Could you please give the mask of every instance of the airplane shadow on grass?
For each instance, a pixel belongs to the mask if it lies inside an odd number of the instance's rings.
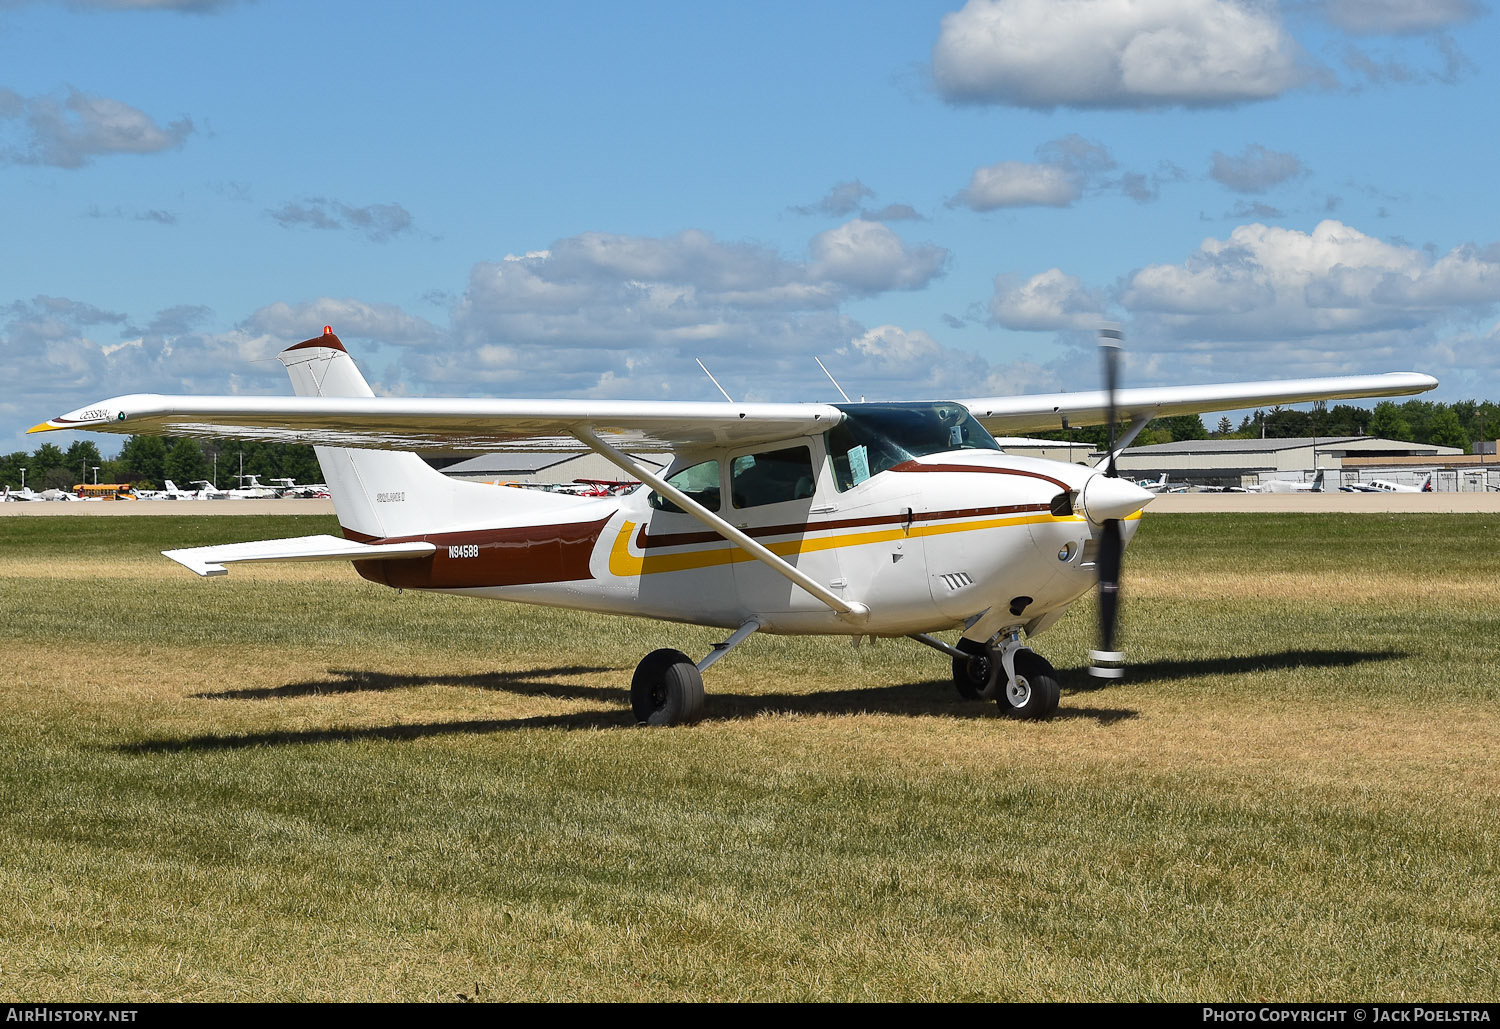
[[[1306,669],[1349,667],[1360,664],[1405,659],[1411,655],[1402,651],[1318,650],[1294,649],[1274,653],[1210,658],[1175,659],[1128,664],[1124,679],[1095,679],[1088,676],[1086,668],[1061,670],[1065,692],[1092,693],[1107,689],[1225,674],[1230,675],[1267,671],[1292,671]]]
[[[444,735],[487,734],[530,729],[614,729],[634,726],[627,689],[609,686],[569,685],[546,681],[554,677],[618,671],[601,667],[567,666],[469,675],[407,675],[377,671],[330,670],[338,679],[194,695],[201,699],[255,700],[449,685],[563,699],[603,701],[612,707],[558,715],[417,723],[149,739],[113,748],[124,753],[143,754],[244,749],[262,746],[301,745],[369,740],[406,741]],[[769,714],[841,715],[882,714],[975,719],[1001,717],[994,703],[956,699],[949,680],[791,694],[739,694],[708,691],[707,722],[742,720]],[[1335,667],[1404,658],[1405,653],[1343,650],[1291,650],[1270,654],[1148,662],[1130,666],[1125,680],[1090,680],[1083,668],[1060,670],[1064,693],[1078,696],[1136,685],[1209,675]],[[1138,717],[1136,709],[1065,705],[1055,713],[1053,721],[1090,720],[1105,726]]]
[[[595,699],[628,700],[628,690],[603,687],[572,686],[543,681],[551,678],[597,674],[613,671],[610,667],[578,665],[509,672],[492,672],[462,675],[442,674],[402,674],[368,670],[329,669],[328,674],[337,678],[304,681],[275,687],[237,689],[193,694],[193,699],[254,700],[386,691],[442,685],[571,699]]]

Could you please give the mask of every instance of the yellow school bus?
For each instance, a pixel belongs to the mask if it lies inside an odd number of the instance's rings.
[[[84,499],[95,498],[110,500],[133,500],[137,499],[131,491],[131,483],[98,484],[76,484],[73,488],[74,494]]]

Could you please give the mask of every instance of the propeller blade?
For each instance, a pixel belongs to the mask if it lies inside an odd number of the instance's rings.
[[[1119,610],[1119,592],[1123,547],[1123,538],[1120,519],[1108,519],[1103,523],[1097,560],[1098,580],[1098,603],[1100,620],[1099,649],[1091,651],[1089,675],[1100,678],[1118,678],[1123,676],[1123,653],[1113,649]]]
[[[1123,676],[1123,653],[1113,649],[1118,616],[1120,576],[1124,542],[1120,520],[1116,517],[1103,520],[1097,561],[1098,583],[1098,601],[1100,620],[1099,649],[1090,652],[1089,675],[1100,678],[1118,678]],[[1103,364],[1104,389],[1106,393],[1109,449],[1106,476],[1110,479],[1119,479],[1116,464],[1116,437],[1118,373],[1123,333],[1116,329],[1099,330],[1099,342]]]
[[[1117,420],[1116,397],[1118,382],[1118,365],[1123,334],[1119,330],[1102,328],[1099,332],[1100,349],[1103,362],[1104,387],[1107,397],[1108,459],[1106,474],[1110,477],[1117,477],[1115,457],[1116,425]]]

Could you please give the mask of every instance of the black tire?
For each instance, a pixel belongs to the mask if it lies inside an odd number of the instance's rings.
[[[1017,681],[1005,685],[997,694],[997,703],[1003,712],[1018,718],[1033,720],[1049,718],[1055,711],[1060,701],[1060,689],[1055,670],[1046,660],[1030,650],[1018,650],[1015,655],[1014,665]]]
[[[998,664],[994,659],[985,643],[961,637],[955,646],[972,656],[965,658],[953,657],[953,682],[960,696],[966,700],[989,700],[995,697],[998,690],[1000,673]]]
[[[686,724],[696,721],[701,717],[705,698],[702,677],[694,662],[680,651],[664,648],[652,652],[641,661],[634,674],[631,686],[631,705],[637,721],[641,725],[658,726]]]

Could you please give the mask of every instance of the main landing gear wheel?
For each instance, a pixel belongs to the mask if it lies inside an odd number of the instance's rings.
[[[1054,668],[1044,659],[1031,650],[1016,651],[1014,659],[1015,678],[998,691],[996,699],[1001,711],[1015,717],[1025,719],[1046,719],[1054,713],[1060,701],[1060,688]]]
[[[694,662],[680,651],[664,648],[652,652],[641,661],[634,674],[631,686],[631,705],[638,724],[660,726],[692,723],[701,717],[705,698],[702,677]]]
[[[996,698],[1002,673],[1000,663],[985,643],[961,637],[955,646],[971,655],[967,658],[953,658],[953,682],[960,696],[967,700],[990,700]]]

